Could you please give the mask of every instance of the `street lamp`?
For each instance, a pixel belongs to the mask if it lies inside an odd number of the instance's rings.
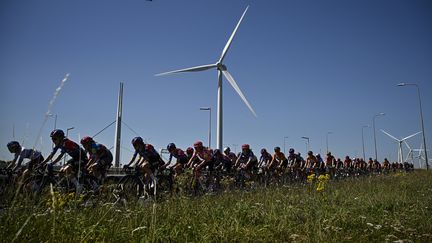
[[[368,128],[371,126],[367,125],[363,125],[362,128],[362,142],[363,156],[363,160],[365,160],[365,152],[364,137],[364,128]]]
[[[284,136],[284,154],[286,154],[286,140],[288,137],[289,136]]]
[[[375,119],[376,117],[385,115],[386,114],[382,112],[373,116],[373,124],[374,134],[374,138],[375,154],[375,160],[377,160],[377,152],[376,137],[375,121]]]
[[[423,137],[423,145],[425,149],[425,157],[427,171],[429,168],[428,158],[427,151],[426,142],[424,126],[423,116],[422,111],[421,98],[420,93],[420,89],[418,85],[413,83],[400,83],[396,86],[409,86],[407,85],[416,86],[417,88],[419,101],[420,113],[421,124]]]
[[[201,107],[200,110],[207,111],[209,111],[209,133],[208,140],[209,138],[208,144],[208,148],[212,147],[211,146],[211,108],[209,107]]]
[[[68,135],[69,131],[74,129],[74,127],[69,127],[71,128],[67,128],[66,131],[66,137],[68,137]],[[63,164],[67,163],[66,162],[67,155],[66,153],[63,160]]]
[[[327,154],[329,152],[328,143],[328,135],[334,133],[332,132],[327,132],[326,135],[326,144]]]
[[[300,137],[303,139],[307,140],[306,145],[306,154],[307,154],[310,148],[309,149],[310,141],[309,137]]]

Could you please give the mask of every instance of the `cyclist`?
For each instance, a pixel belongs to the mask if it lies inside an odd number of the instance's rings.
[[[315,169],[318,173],[321,173],[324,169],[324,165],[325,165],[323,160],[320,154],[316,154],[316,156],[315,156],[317,160],[316,164],[314,165]]]
[[[265,168],[269,165],[272,160],[272,155],[270,153],[269,154],[265,148],[262,148],[260,152],[261,152],[261,154],[258,165],[259,168]]]
[[[374,162],[374,168],[375,172],[380,172],[381,170],[381,165],[379,161],[375,159]]]
[[[54,165],[59,162],[66,153],[71,157],[66,163],[60,170],[60,172],[65,173],[66,177],[76,186],[77,192],[80,192],[81,187],[77,179],[77,175],[82,167],[84,169],[86,164],[88,160],[86,156],[86,152],[76,143],[66,137],[63,131],[59,129],[56,129],[51,132],[50,136],[55,146],[50,154],[43,163],[46,163],[51,160],[60,148],[60,154],[55,160],[48,164],[48,169],[51,174]]]
[[[113,158],[112,154],[108,148],[102,144],[96,143],[90,136],[84,136],[80,142],[83,146],[88,155],[89,160],[87,164],[87,168],[90,173],[91,174],[98,179],[102,185],[103,180],[106,176],[107,171],[112,164]]]
[[[202,168],[209,166],[211,171],[213,169],[212,164],[213,166],[212,160],[213,156],[211,152],[203,146],[202,141],[198,141],[194,143],[194,148],[195,152],[194,153],[188,162],[187,167],[192,168],[196,169],[195,170],[198,174],[200,173]]]
[[[387,158],[385,158],[383,164],[383,165],[385,172],[388,172],[390,169],[390,163]]]
[[[236,163],[237,159],[237,157],[234,152],[231,151],[230,147],[225,147],[223,152],[226,157],[228,157],[231,162],[232,166],[233,165]]]
[[[281,170],[283,170],[287,167],[288,163],[288,161],[285,156],[280,150],[280,147],[275,147],[274,150],[275,153],[273,154],[272,159],[272,160],[269,165],[269,169],[277,168]]]
[[[33,167],[38,165],[44,161],[44,159],[40,152],[36,150],[31,149],[27,149],[23,147],[16,141],[12,141],[7,144],[7,147],[9,151],[9,152],[14,154],[14,158],[11,162],[7,167],[7,168],[13,170],[11,171],[16,171],[21,165],[24,159],[28,159],[29,161],[27,164],[26,168],[23,173],[23,178],[26,178],[28,174],[32,171]]]
[[[368,162],[368,166],[367,167],[369,171],[369,172],[373,172],[373,168],[374,162],[372,158],[369,158]]]
[[[351,169],[352,165],[352,161],[348,155],[345,157],[344,164],[345,169]]]
[[[188,147],[186,150],[186,154],[188,159],[189,162],[189,160],[192,156],[194,152],[194,149],[192,147]]]
[[[237,162],[236,160],[235,167],[239,170],[244,170],[247,172],[251,172],[257,164],[258,162],[257,158],[254,154],[250,148],[249,144],[243,144],[242,147],[242,152],[239,153],[237,157]]]
[[[174,156],[175,159],[176,157],[176,162],[174,166],[173,165],[175,172],[176,175],[180,174],[183,168],[187,163],[189,161],[188,158],[188,157],[182,149],[175,147],[177,146],[173,143],[169,143],[167,146],[167,150],[168,150],[170,154],[169,161],[167,162],[165,167],[169,165],[171,162]]]
[[[145,144],[141,137],[134,137],[131,142],[135,150],[134,154],[130,162],[123,167],[128,168],[133,163],[138,155],[140,156],[135,163],[135,167],[143,172],[147,179],[151,178],[154,182],[156,180],[155,176],[154,176],[158,169],[163,169],[165,163],[162,159],[159,154],[154,148],[151,144]]]
[[[228,156],[225,156],[219,149],[215,149],[213,152],[213,160],[215,167],[216,170],[228,172],[228,173],[230,172],[232,167],[232,163]]]
[[[306,159],[306,170],[309,171],[313,169],[314,167],[318,162],[317,158],[314,156],[312,151],[308,151],[308,155]]]

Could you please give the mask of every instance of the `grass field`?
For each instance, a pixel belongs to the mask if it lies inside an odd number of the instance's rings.
[[[141,241],[167,241],[184,242],[221,241],[225,242],[242,241],[252,241],[345,242],[349,241],[362,242],[372,241],[379,242],[387,241],[392,242],[432,242],[432,173],[424,171],[417,171],[409,174],[399,173],[386,176],[364,177],[336,182],[330,181],[322,183],[315,182],[272,188],[260,188],[249,191],[234,191],[194,198],[176,197],[155,204],[151,202],[130,202],[118,201],[113,197],[106,196],[103,200],[93,200],[85,205],[84,200],[70,195],[58,195],[41,200],[36,203],[23,196],[12,205],[3,199],[0,214],[0,240],[6,242],[16,241],[51,242],[84,242],[104,241],[108,242]]]

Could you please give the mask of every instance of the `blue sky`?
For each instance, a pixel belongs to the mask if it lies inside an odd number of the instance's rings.
[[[157,73],[216,62],[224,46],[246,6],[251,5],[224,61],[259,117],[254,117],[228,83],[224,79],[224,145],[249,143],[257,154],[262,147],[272,150],[275,145],[283,148],[285,138],[287,150],[290,146],[304,153],[306,149],[302,136],[310,137],[311,149],[316,153],[326,153],[326,132],[333,132],[329,136],[329,148],[337,157],[362,155],[361,125],[372,125],[372,116],[385,111],[385,116],[376,118],[378,157],[397,160],[397,145],[378,129],[383,129],[397,137],[404,137],[421,130],[416,87],[396,87],[397,82],[416,82],[421,88],[426,136],[430,150],[432,141],[432,108],[432,3],[428,1],[302,1],[275,0],[269,1],[234,1],[230,0],[212,1],[185,0],[123,1],[23,1],[3,0],[0,5],[0,90],[2,118],[0,122],[0,158],[7,160],[12,158],[5,145],[14,137],[28,147],[35,146],[47,156],[51,147],[49,136],[55,121],[50,117],[44,125],[44,115],[55,90],[66,73],[71,73],[51,111],[58,116],[57,126],[63,129],[75,127],[70,133],[70,139],[77,141],[80,136],[95,134],[115,119],[119,82],[124,81],[123,121],[134,131],[123,125],[122,150],[122,163],[130,160],[132,147],[129,142],[137,133],[158,148],[164,148],[170,141],[182,148],[190,147],[196,139],[208,143],[208,112],[200,111],[199,107],[212,106],[212,146],[216,144],[217,71],[213,70],[160,77],[154,77]],[[115,129],[113,125],[94,139],[110,147],[114,144]],[[373,129],[364,129],[366,157],[374,157]],[[420,135],[409,140],[412,147],[419,148],[422,140]],[[35,138],[42,126],[42,137]]]

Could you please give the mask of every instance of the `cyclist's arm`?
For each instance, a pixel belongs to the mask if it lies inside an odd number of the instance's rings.
[[[53,165],[59,162],[62,158],[65,153],[66,152],[61,152],[63,153],[60,153],[58,157],[52,162]]]
[[[189,160],[186,166],[189,168],[191,167],[194,161],[197,157],[197,155],[195,152]]]

